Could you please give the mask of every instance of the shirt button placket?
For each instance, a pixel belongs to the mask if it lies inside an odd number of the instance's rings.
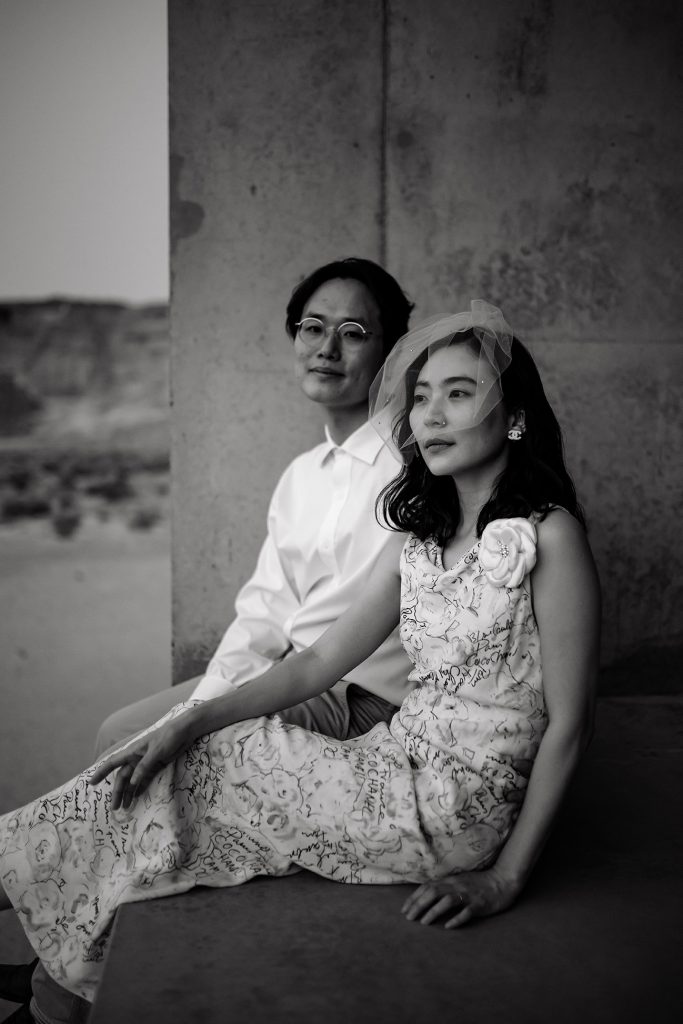
[[[351,466],[351,460],[347,453],[337,447],[332,454],[333,459],[332,474],[332,498],[328,513],[320,530],[320,546],[321,554],[325,562],[335,570],[337,569],[335,538],[336,539],[340,516],[348,495]]]

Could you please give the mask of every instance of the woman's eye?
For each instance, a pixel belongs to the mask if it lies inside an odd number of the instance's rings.
[[[468,397],[468,393],[460,389],[453,389],[449,394],[449,398],[459,398]]]
[[[413,400],[413,405],[421,404],[422,403],[426,400],[424,395],[415,394]]]

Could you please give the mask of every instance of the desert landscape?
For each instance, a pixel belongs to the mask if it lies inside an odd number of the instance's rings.
[[[0,651],[0,688],[2,692],[0,813],[19,805],[75,773],[90,758],[94,736],[101,719],[117,707],[169,685],[171,672],[167,308],[161,305],[137,307],[58,300],[0,304]]]
[[[168,362],[167,311],[165,306],[130,307],[125,305],[52,300],[39,303],[0,303],[0,524],[30,519],[49,519],[56,536],[69,537],[90,517],[104,521],[112,515],[126,520],[132,529],[146,529],[165,517],[169,461],[168,430]]]

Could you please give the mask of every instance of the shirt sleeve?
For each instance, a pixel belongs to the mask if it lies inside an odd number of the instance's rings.
[[[238,593],[235,604],[236,617],[226,631],[204,675],[193,694],[193,699],[206,700],[217,696],[262,674],[284,655],[291,646],[284,627],[290,617],[298,610],[300,603],[289,579],[277,543],[278,504],[279,484],[269,507],[267,537],[261,549],[254,573]]]

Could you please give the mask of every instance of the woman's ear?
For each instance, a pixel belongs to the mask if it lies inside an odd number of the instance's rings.
[[[508,423],[508,439],[512,441],[517,441],[521,440],[526,428],[525,417],[525,411],[521,409],[509,414]]]
[[[523,432],[526,426],[524,409],[519,409],[514,412],[509,414],[508,421],[508,429],[518,429]]]

